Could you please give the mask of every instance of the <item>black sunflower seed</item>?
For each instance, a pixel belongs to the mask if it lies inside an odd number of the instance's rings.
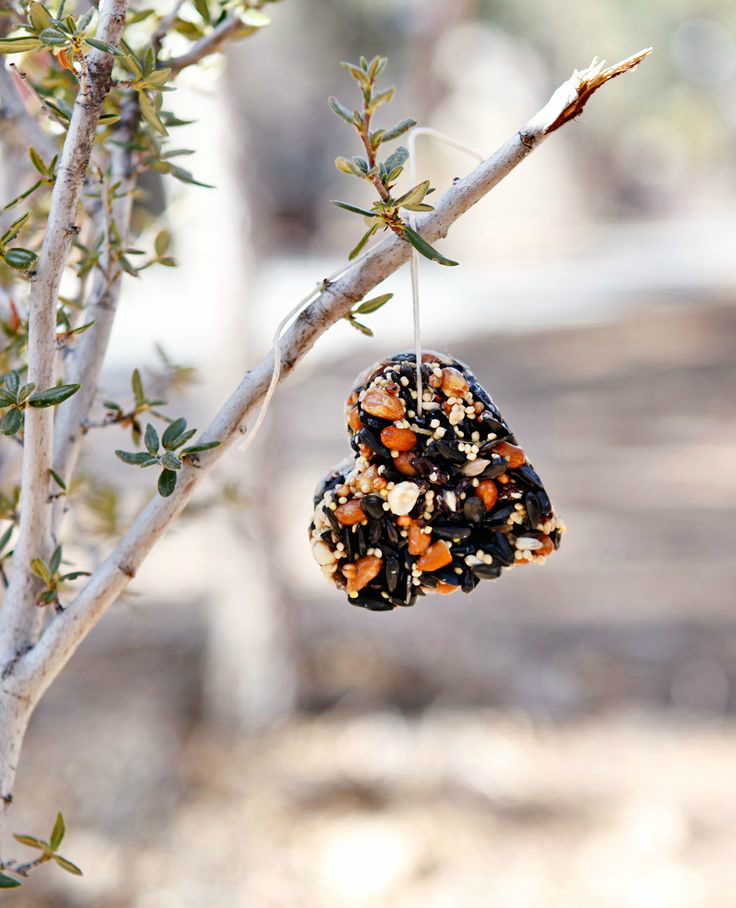
[[[334,531],[339,535],[341,534],[343,528],[337,519],[332,509],[327,506],[325,506],[321,509],[328,519]]]
[[[359,442],[367,446],[382,458],[390,459],[391,456],[389,450],[383,445],[372,431],[364,427],[358,434],[358,438]]]
[[[455,463],[463,463],[467,460],[465,455],[443,439],[437,439],[435,442],[437,452],[445,459]]]
[[[469,538],[471,534],[471,528],[467,526],[446,524],[434,524],[432,527],[433,534],[439,538],[443,539],[458,540],[464,540]]]
[[[398,560],[395,558],[387,558],[384,567],[387,589],[389,593],[394,593],[398,586],[400,577],[400,569]]]
[[[528,464],[524,464],[517,468],[516,473],[525,480],[527,484],[531,485],[536,488],[543,488],[542,483],[540,478],[534,469]]]
[[[358,526],[356,533],[355,532],[358,555],[361,557],[365,556],[367,551],[367,543],[365,533],[363,526]]]
[[[485,522],[488,525],[492,526],[505,523],[510,515],[515,512],[515,504],[501,506],[497,505],[487,514]]]
[[[490,463],[477,478],[480,480],[496,478],[507,470],[508,465],[508,461],[504,458],[497,455],[492,455]]]
[[[501,565],[493,564],[488,565],[488,564],[483,563],[474,565],[471,568],[472,573],[477,577],[481,579],[495,579],[499,577],[502,569]]]
[[[399,536],[397,528],[389,517],[384,517],[384,526],[387,538],[393,545],[397,545],[399,542]]]
[[[371,545],[375,545],[381,539],[383,527],[381,520],[372,520],[368,526],[368,540]]]
[[[361,505],[362,509],[367,516],[374,519],[381,519],[384,515],[384,500],[378,495],[368,494],[361,499]]]
[[[454,569],[449,568],[447,569],[431,572],[438,582],[442,582],[450,585],[457,586],[461,585],[461,575],[455,573]],[[429,574],[422,576],[428,576]]]
[[[483,520],[486,514],[486,509],[482,500],[477,496],[473,496],[466,499],[463,506],[463,514],[468,521],[474,524],[480,524]]]
[[[534,530],[541,519],[542,513],[537,496],[532,492],[528,492],[524,497],[524,505],[526,509],[528,517],[528,522],[532,530]]]

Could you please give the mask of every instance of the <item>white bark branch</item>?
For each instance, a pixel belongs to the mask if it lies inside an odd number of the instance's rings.
[[[243,24],[238,16],[231,14],[224,19],[209,33],[195,42],[187,52],[179,56],[170,58],[162,62],[162,66],[171,68],[175,74],[187,67],[195,64],[218,50]]]
[[[94,49],[89,55],[65,140],[53,190],[47,227],[31,287],[29,304],[28,381],[34,382],[40,391],[54,385],[56,349],[56,310],[59,286],[72,240],[78,229],[75,224],[79,200],[103,103],[111,82],[112,56]],[[30,562],[37,557],[47,558],[50,547],[51,505],[49,499],[49,469],[52,464],[53,408],[27,408],[25,418],[19,534],[14,553],[12,578],[0,617],[0,665],[32,644],[39,624],[39,612],[34,605],[34,590],[37,582],[30,572]],[[98,38],[116,46],[127,14],[127,0],[102,0]]]
[[[65,378],[67,382],[81,384],[80,390],[59,410],[55,425],[53,462],[55,471],[68,485],[70,481],[78,459],[84,434],[83,427],[95,397],[99,379],[117,309],[123,274],[122,268],[112,255],[109,242],[102,252],[82,321],[94,323],[80,338],[67,357]],[[123,244],[127,243],[136,180],[132,173],[134,152],[131,147],[136,132],[139,115],[137,97],[126,98],[121,109],[121,119],[116,126],[114,140],[110,153],[110,185],[120,184],[111,206],[112,219]],[[66,506],[64,497],[56,499],[53,510],[52,531],[55,538]]]
[[[186,505],[194,491],[226,450],[242,438],[247,423],[265,394],[273,371],[273,352],[245,376],[203,435],[204,440],[220,440],[221,446],[203,455],[201,465],[182,468],[175,492],[168,498],[155,497],[143,510],[109,557],[100,565],[76,599],[47,626],[37,644],[5,668],[5,680],[16,694],[37,701],[108,607],[128,585],[146,556]],[[649,53],[648,49],[607,70],[595,65],[581,72],[575,72],[531,121],[469,175],[455,183],[438,202],[435,210],[418,220],[418,230],[431,243],[446,235],[453,222],[498,184],[554,130],[580,113],[592,92],[609,79],[636,66]],[[356,302],[408,260],[412,246],[392,234],[363,261],[326,289],[305,309],[281,339],[282,380],[329,327],[342,319]]]

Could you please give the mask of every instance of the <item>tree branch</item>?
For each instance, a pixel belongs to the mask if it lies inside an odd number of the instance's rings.
[[[148,553],[189,501],[190,497],[226,450],[242,438],[246,424],[265,394],[273,371],[273,352],[245,376],[204,433],[203,440],[219,440],[221,445],[203,455],[199,465],[183,467],[174,493],[168,498],[155,497],[143,510],[109,557],[100,565],[74,601],[46,627],[37,645],[17,658],[5,671],[6,681],[18,695],[37,701],[106,609],[128,585]],[[446,235],[451,224],[499,183],[540,144],[549,133],[579,114],[592,93],[609,79],[636,66],[649,53],[648,49],[605,71],[596,66],[574,73],[532,120],[471,173],[454,184],[439,201],[434,211],[418,220],[417,230],[431,243]],[[302,312],[281,340],[282,380],[327,329],[345,316],[356,302],[409,259],[412,246],[395,235],[386,239],[369,255],[335,283],[323,289],[314,301]]]
[[[97,392],[98,382],[116,313],[122,280],[123,270],[113,256],[109,241],[103,251],[81,322],[95,321],[71,350],[67,358],[66,381],[81,384],[80,390],[58,411],[54,436],[54,470],[68,485],[77,462],[84,433],[84,424]],[[119,184],[112,202],[112,219],[124,245],[127,241],[133,204],[133,193],[136,181],[133,172],[134,151],[131,146],[135,137],[139,115],[137,95],[133,91],[121,106],[121,118],[115,128],[115,141],[111,144],[110,161],[110,184]],[[56,536],[66,506],[65,499],[60,498],[55,501],[51,532]]]
[[[219,49],[243,24],[238,16],[230,14],[224,19],[208,34],[196,41],[187,52],[177,57],[173,57],[162,62],[162,66],[171,68],[175,74],[186,68],[199,62]]]
[[[112,56],[94,49],[88,56],[65,140],[52,194],[48,223],[31,287],[29,303],[28,379],[41,391],[54,385],[56,347],[56,311],[59,285],[72,240],[78,229],[75,224],[79,200],[103,103],[111,83]],[[21,479],[20,531],[14,552],[12,579],[0,617],[0,662],[31,645],[38,627],[40,611],[34,608],[35,581],[30,571],[30,562],[37,557],[47,558],[50,547],[51,505],[49,499],[49,469],[52,463],[53,408],[29,408],[25,416],[23,465]],[[117,45],[127,14],[127,0],[102,0],[98,38],[110,44]]]

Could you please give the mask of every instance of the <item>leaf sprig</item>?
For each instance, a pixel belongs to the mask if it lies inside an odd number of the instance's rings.
[[[183,418],[178,418],[168,425],[160,438],[155,426],[147,424],[144,435],[144,443],[146,450],[142,452],[128,452],[116,449],[115,454],[125,463],[138,466],[143,468],[156,465],[162,467],[158,482],[158,492],[163,497],[169,497],[175,489],[178,473],[184,464],[192,461],[195,455],[219,446],[220,441],[203,442],[187,447],[182,447],[197,433],[196,429],[187,430],[187,421]]]
[[[14,838],[18,843],[40,851],[39,856],[27,862],[10,861],[0,864],[0,890],[20,887],[23,881],[17,877],[26,878],[31,871],[45,863],[52,861],[69,873],[78,876],[83,876],[81,869],[69,860],[58,853],[58,849],[62,843],[66,830],[65,824],[62,814],[58,812],[50,837],[46,840],[31,835],[21,834],[14,834]],[[4,870],[10,871],[14,876],[1,872]]]
[[[12,370],[4,376],[0,389],[0,408],[7,408],[0,423],[0,432],[7,436],[15,435],[22,428],[24,411],[27,407],[40,408],[53,407],[62,403],[79,390],[80,384],[61,384],[45,390],[36,392],[34,383],[27,383],[21,384],[19,372]]]
[[[65,584],[83,576],[89,576],[89,572],[77,570],[61,574],[62,556],[62,548],[59,544],[54,550],[48,563],[39,558],[32,560],[30,567],[32,573],[44,583],[45,588],[38,596],[35,604],[41,608],[53,604],[58,612],[63,610],[60,598],[60,593]]]
[[[0,39],[0,54],[11,54],[31,51],[41,48],[51,50],[64,68],[76,74],[73,64],[76,60],[83,64],[85,53],[92,48],[117,56],[122,54],[119,50],[111,45],[94,37],[88,30],[96,13],[94,5],[81,16],[64,15],[63,2],[55,16],[41,3],[33,0],[28,6],[28,19],[23,28],[27,34]]]
[[[358,65],[344,62],[340,65],[357,81],[362,97],[362,109],[351,110],[336,98],[330,97],[329,104],[334,113],[355,129],[362,143],[365,154],[350,157],[339,156],[334,163],[339,171],[371,183],[379,195],[369,210],[345,202],[333,200],[335,206],[363,217],[367,230],[349,254],[350,261],[356,257],[375,233],[381,229],[389,229],[409,242],[420,254],[442,265],[453,266],[456,262],[442,255],[421,237],[400,215],[401,210],[421,212],[433,210],[425,200],[433,190],[428,180],[423,181],[396,198],[393,194],[393,189],[409,157],[408,149],[402,144],[383,160],[378,159],[379,148],[386,142],[396,139],[416,125],[414,119],[406,118],[389,129],[372,128],[373,116],[382,105],[391,101],[395,91],[393,87],[380,91],[375,84],[388,63],[386,58],[377,56],[369,62],[362,56]]]
[[[27,272],[35,263],[37,259],[36,253],[22,247],[10,246],[17,238],[23,226],[29,218],[28,212],[11,224],[0,237],[0,256],[8,266],[17,271]]]

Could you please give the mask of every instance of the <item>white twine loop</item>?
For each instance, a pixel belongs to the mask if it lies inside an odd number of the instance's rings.
[[[278,324],[273,339],[273,369],[269,385],[263,400],[257,417],[251,429],[238,447],[243,452],[248,450],[262,427],[281,374],[281,339],[287,325],[325,286],[335,280],[370,256],[381,241],[379,241],[357,258],[334,272],[322,281],[290,310]],[[422,413],[421,339],[419,287],[418,276],[418,252],[412,247],[410,260],[417,381],[417,415]],[[476,151],[430,127],[414,127],[408,136],[410,186],[414,186],[416,177],[415,151],[416,137],[423,135],[433,137],[458,150],[464,152],[480,161],[484,161],[484,156]],[[416,227],[415,212],[408,211],[408,222],[412,229]]]
[[[411,286],[412,294],[414,333],[414,341],[416,361],[417,415],[421,415],[422,411],[423,384],[421,370],[422,351],[421,336],[418,265],[419,255],[416,249],[412,247],[410,259]],[[414,127],[408,135],[409,165],[409,174],[410,188],[416,184],[416,137],[425,135],[438,139],[451,147],[464,152],[481,162],[485,159],[482,154],[430,127]],[[416,229],[416,213],[408,210],[408,221],[411,228]]]

